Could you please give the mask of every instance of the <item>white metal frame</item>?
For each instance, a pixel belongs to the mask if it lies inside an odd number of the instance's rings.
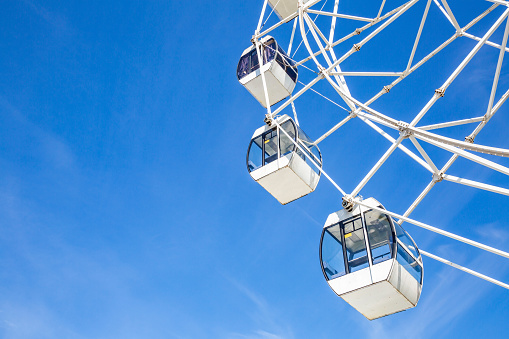
[[[496,94],[505,53],[509,51],[507,44],[509,33],[509,1],[495,0],[485,0],[494,3],[464,27],[460,26],[447,0],[427,0],[420,22],[406,68],[402,70],[387,72],[345,72],[340,69],[340,65],[416,4],[420,0],[411,0],[398,7],[387,10],[386,0],[382,0],[376,17],[372,18],[361,17],[340,12],[340,0],[335,0],[333,12],[327,12],[317,6],[313,6],[316,2],[306,3],[302,0],[298,0],[298,13],[280,21],[260,33],[268,2],[265,0],[260,18],[253,39],[256,44],[260,61],[260,39],[285,23],[294,20],[288,55],[291,55],[295,34],[298,27],[304,45],[310,55],[296,62],[297,66],[314,67],[318,75],[274,110],[267,105],[266,119],[276,124],[275,116],[291,104],[297,122],[297,117],[294,103],[302,94],[309,90],[315,91],[312,87],[321,80],[326,80],[350,108],[350,114],[316,140],[316,144],[323,141],[352,119],[358,118],[389,141],[392,144],[352,192],[348,194],[321,168],[321,172],[338,190],[344,198],[352,203],[363,205],[362,199],[356,197],[396,149],[400,149],[424,168],[433,174],[432,180],[402,215],[386,210],[382,211],[398,219],[398,223],[407,222],[431,231],[509,259],[508,253],[409,218],[408,217],[436,184],[444,180],[500,194],[509,196],[509,189],[495,186],[446,174],[453,163],[461,157],[509,176],[509,168],[475,154],[471,152],[488,154],[501,157],[509,157],[509,150],[488,146],[474,144],[474,139],[509,97],[509,88],[496,103]],[[440,87],[436,91],[411,122],[398,121],[369,106],[456,40],[463,37],[477,41],[474,47]],[[484,115],[469,119],[455,120],[427,126],[417,126],[419,122],[435,104],[444,96],[447,89],[475,56],[483,46],[490,46],[500,50],[487,109]],[[415,53],[420,41],[423,28],[428,18],[429,9],[431,5],[436,5],[451,25],[455,33],[421,60],[414,61]],[[397,78],[366,102],[361,102],[350,93],[345,78],[355,76],[388,76]],[[431,132],[439,129],[473,123],[478,123],[474,131],[463,140],[456,140]],[[482,37],[475,36],[468,31],[496,9],[505,7],[504,11]],[[419,142],[424,142],[452,153],[451,157],[443,167],[439,169]],[[365,24],[351,33],[335,40],[335,29],[338,19],[353,20]],[[498,281],[422,250],[422,254],[503,287],[509,289],[509,285]],[[334,47],[339,45],[371,28],[375,29],[341,56],[337,56]],[[332,22],[329,32],[322,32],[310,15],[330,17]],[[497,44],[489,40],[492,34],[506,21],[502,43]],[[396,140],[383,130],[380,125],[399,131],[399,136]],[[418,155],[402,145],[404,139],[409,139],[418,151]],[[268,94],[263,72],[262,75],[265,96],[268,103]],[[316,51],[312,49],[310,41],[319,47]],[[318,57],[325,59],[326,64],[322,65]],[[310,61],[315,66],[306,66]],[[334,101],[322,95],[326,99],[334,103]]]

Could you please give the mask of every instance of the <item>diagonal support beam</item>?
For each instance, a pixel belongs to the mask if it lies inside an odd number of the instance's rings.
[[[448,265],[467,273],[475,276],[482,279],[507,289],[509,289],[509,285],[505,283],[499,281],[490,277],[454,263],[448,260],[427,252],[420,249],[419,251],[421,254],[440,262]]]
[[[454,234],[418,221],[411,219],[390,211],[380,208],[371,206],[366,204],[358,199],[354,199],[354,203],[377,211],[383,214],[386,214],[417,226],[433,232],[450,238],[478,248],[495,254],[509,259],[509,253],[483,244]]]

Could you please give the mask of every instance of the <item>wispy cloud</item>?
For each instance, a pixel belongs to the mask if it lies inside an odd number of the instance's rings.
[[[232,333],[229,338],[234,339],[234,338],[241,339],[282,339],[287,338],[282,336],[267,332],[262,330],[258,330],[253,333],[249,334]]]
[[[69,146],[60,138],[53,133],[43,129],[28,119],[20,110],[15,107],[5,98],[0,95],[0,112],[6,116],[9,116],[22,126],[22,129],[29,137],[34,139],[34,144],[39,153],[38,155],[45,161],[57,169],[70,169],[74,167],[75,163],[75,157]]]
[[[42,304],[38,304],[22,305],[18,303],[3,302],[0,306],[0,332],[3,339],[28,338],[50,338],[63,337],[76,339],[83,338],[72,330],[66,327],[65,324],[55,317],[52,311]]]
[[[498,221],[493,223],[485,224],[476,228],[475,231],[478,236],[482,241],[486,241],[493,245],[499,246],[502,245],[506,246],[506,250],[509,250],[507,247],[507,243],[509,242],[509,229],[501,227],[500,222]]]
[[[39,4],[37,4],[29,0],[22,0],[22,2],[26,4],[34,13],[54,28],[60,31],[69,31],[70,27],[66,18],[58,13],[51,11]]]
[[[460,321],[463,315],[475,307],[476,303],[486,296],[492,285],[477,278],[455,269],[444,265],[443,269],[434,274],[435,278],[432,282],[424,285],[423,293],[419,302],[418,307],[419,316],[414,317],[412,321],[406,323],[399,327],[403,337],[419,335],[417,337],[427,338],[439,334],[442,336],[447,335],[447,331],[454,327],[454,323]],[[474,261],[470,262],[468,266],[473,267],[478,267],[482,265],[486,271],[496,271],[495,263],[490,265],[486,257],[492,254],[484,254],[477,257]],[[502,273],[499,268],[498,273]]]
[[[278,314],[277,309],[268,303],[265,298],[238,281],[231,278],[227,278],[228,281],[256,307],[254,308],[247,308],[250,317],[252,318],[254,323],[259,329],[245,333],[230,332],[227,334],[227,338],[232,339],[237,339],[241,338],[248,339],[288,339],[295,338],[289,326],[285,326],[281,318]]]

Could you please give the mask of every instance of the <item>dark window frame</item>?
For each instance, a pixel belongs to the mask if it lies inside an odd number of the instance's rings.
[[[418,259],[414,258],[414,256],[410,254],[407,250],[402,242],[396,245],[398,245],[397,250],[397,252],[400,248],[406,256],[411,259],[414,260],[415,264],[420,267],[420,272],[418,272],[420,276],[420,280],[418,281],[422,286],[423,274],[423,267],[419,261]],[[406,270],[413,278],[415,278],[411,272],[408,272],[408,269],[404,268],[406,267],[398,261],[398,264],[402,266],[402,268]],[[404,259],[410,267],[411,265],[415,272],[414,268],[408,260],[409,259]],[[396,256],[396,262],[398,257],[402,257],[400,256]]]
[[[295,63],[279,45],[275,39],[272,38],[261,44],[262,66],[275,61],[280,65],[288,76],[295,82],[297,82],[298,76],[298,69],[295,65]],[[241,56],[237,68],[237,75],[238,81],[259,69],[261,66],[258,58],[256,46],[254,46],[248,52]],[[247,72],[241,77],[239,77],[239,71],[240,63],[244,58],[248,58]],[[269,58],[266,58],[265,48],[272,49]]]
[[[260,137],[262,138],[262,165],[256,169],[255,170],[262,168],[265,164],[265,144],[264,139],[267,134],[271,133],[275,130],[277,130],[277,126],[272,128],[252,138],[249,144],[246,157],[246,165],[249,173],[252,173],[249,169],[249,156],[251,149],[251,147],[254,142],[254,140]],[[277,148],[278,158],[279,156],[279,139],[280,138],[276,137],[277,143]]]
[[[367,251],[367,246],[365,236],[364,234],[365,228],[361,215],[356,215],[349,218],[340,221],[323,229],[322,234],[320,241],[319,250],[320,263],[322,271],[326,280],[329,281],[328,277],[325,271],[323,264],[322,256],[323,240],[325,232],[330,228],[334,227],[339,224],[340,235],[341,237],[341,242],[343,253],[343,257],[345,269],[345,273],[343,276],[351,273],[349,267],[345,241],[344,224],[356,221],[354,220],[361,219],[361,228],[363,231],[364,240],[366,247],[366,257],[368,257],[368,262],[369,264],[369,259]]]
[[[296,142],[298,142],[299,138],[298,139],[299,134],[297,126],[293,119],[289,118],[280,124],[282,130],[283,128],[283,124],[290,122],[293,127],[295,136],[294,137],[293,141]],[[282,156],[281,151],[281,136],[288,137],[283,133],[285,132],[279,132],[279,138],[278,142],[279,142],[278,148],[280,153],[280,156]],[[292,146],[293,146],[292,150],[289,152],[295,152],[297,148],[297,147],[292,141]],[[287,131],[286,131],[287,133],[289,132]]]
[[[368,224],[365,222],[366,218],[365,214],[371,212],[371,211],[375,211],[386,216],[386,217],[389,221],[390,226],[391,230],[392,240],[390,248],[391,253],[391,258],[389,258],[375,264],[373,261],[373,255],[372,250],[371,243],[369,239],[369,233],[367,233],[368,237],[369,246],[371,257],[371,265],[375,265],[384,261],[397,258],[396,257],[397,251],[397,242],[396,233],[395,229],[394,222],[390,216],[386,214],[377,211],[373,209],[370,209],[364,212],[363,211],[364,225],[367,232]],[[378,208],[382,209],[386,209],[382,206],[378,206]]]

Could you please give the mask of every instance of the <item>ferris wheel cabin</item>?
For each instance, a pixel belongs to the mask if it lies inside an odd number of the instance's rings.
[[[329,285],[334,292],[370,320],[402,311],[416,306],[420,296],[422,287],[423,271],[422,259],[415,243],[405,230],[389,216],[368,207],[356,205],[352,212],[341,210],[329,215],[323,229],[320,247],[320,259],[323,273]],[[378,208],[384,209],[382,205],[372,197],[363,201],[367,205]]]
[[[291,15],[297,12],[298,8],[298,0],[268,0],[269,4],[274,10],[274,11],[281,20],[288,18]],[[303,3],[305,5],[308,3],[316,3],[321,0],[304,0]]]
[[[248,149],[247,159],[247,167],[251,177],[263,187],[283,205],[295,200],[314,191],[320,178],[320,170],[312,163],[314,162],[321,168],[322,164],[320,150],[288,115],[284,115],[276,119],[281,128],[274,124],[270,126],[266,125],[257,129],[254,133]],[[284,129],[288,136],[281,130]],[[300,145],[300,150],[296,145]]]
[[[266,36],[261,40],[263,64],[260,70],[257,50],[254,45],[246,49],[243,53],[239,61],[237,69],[237,76],[239,81],[260,103],[263,107],[267,108],[265,94],[262,77],[262,71],[264,73],[269,99],[269,105],[271,106],[291,95],[296,85],[298,74],[298,70],[294,63],[271,36]]]

